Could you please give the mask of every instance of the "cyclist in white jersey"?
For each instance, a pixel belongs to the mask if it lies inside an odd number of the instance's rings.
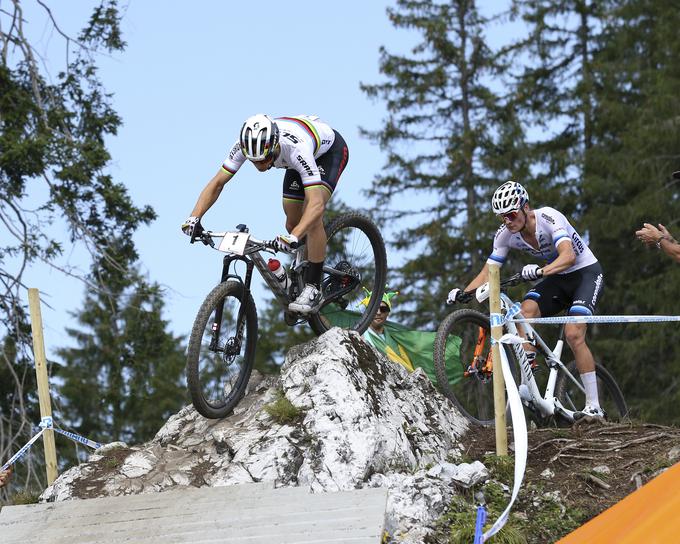
[[[474,291],[478,287],[488,281],[490,264],[503,264],[510,249],[518,249],[529,253],[536,258],[548,262],[542,267],[536,264],[527,264],[522,270],[522,277],[527,280],[543,279],[525,295],[521,308],[522,314],[528,318],[552,316],[566,308],[571,315],[593,315],[598,300],[603,291],[604,279],[601,267],[596,257],[562,213],[549,206],[531,210],[528,194],[522,185],[513,181],[508,181],[496,190],[492,199],[492,208],[497,215],[501,216],[503,223],[496,233],[491,254],[481,271],[463,290],[455,288],[450,291],[447,302],[454,303],[462,293]],[[594,359],[585,339],[587,325],[570,323],[565,326],[565,337],[573,353],[586,393],[586,407],[575,415],[576,419],[586,416],[602,419],[605,415],[599,404]],[[528,344],[527,351],[530,358],[535,357],[535,353]]]
[[[236,173],[246,160],[250,160],[260,172],[264,172],[273,167],[285,169],[283,184],[283,206],[286,217],[286,234],[279,235],[276,241],[280,248],[287,250],[294,249],[302,237],[306,235],[307,255],[310,265],[307,269],[305,287],[295,301],[290,303],[289,310],[303,314],[309,314],[320,299],[320,287],[327,240],[323,224],[323,220],[326,204],[332,195],[349,158],[348,148],[342,136],[317,117],[304,115],[272,119],[263,114],[258,114],[247,119],[242,127],[239,139],[231,148],[219,171],[208,183],[201,193],[191,215],[182,225],[182,231],[193,239],[203,231],[200,220],[217,199],[225,185]]]

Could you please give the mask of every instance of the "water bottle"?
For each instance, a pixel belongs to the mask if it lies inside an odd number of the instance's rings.
[[[289,284],[289,279],[285,269],[282,265],[279,260],[271,258],[268,261],[268,267],[283,289],[287,291]]]

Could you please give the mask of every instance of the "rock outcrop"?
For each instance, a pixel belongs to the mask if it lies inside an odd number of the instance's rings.
[[[190,405],[171,418],[150,442],[132,448],[120,443],[107,445],[94,453],[87,462],[64,473],[40,498],[49,501],[155,492],[182,486],[225,486],[255,482],[272,482],[275,487],[306,486],[316,493],[371,487],[388,487],[389,494],[386,530],[401,542],[421,542],[450,501],[458,486],[467,487],[487,478],[486,468],[480,462],[454,464],[460,453],[459,438],[467,431],[467,421],[438,393],[421,370],[408,374],[403,368],[388,361],[357,334],[336,328],[308,343],[290,349],[279,377],[252,376],[247,393],[230,417],[220,420],[205,420]],[[266,408],[284,397],[297,409],[288,421],[278,422]]]

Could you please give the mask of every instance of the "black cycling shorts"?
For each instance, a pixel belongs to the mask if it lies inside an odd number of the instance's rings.
[[[557,274],[548,276],[541,281],[525,295],[524,300],[533,300],[537,302],[542,317],[550,317],[568,308],[568,313],[572,315],[594,315],[596,305],[604,290],[604,279],[601,264],[597,262],[590,265],[566,274]]]
[[[349,154],[347,145],[340,133],[334,130],[335,137],[334,142],[328,150],[316,160],[322,182],[332,195],[349,158]],[[283,198],[287,200],[296,200],[302,202],[305,198],[303,185],[298,171],[290,168],[286,170],[283,181]]]

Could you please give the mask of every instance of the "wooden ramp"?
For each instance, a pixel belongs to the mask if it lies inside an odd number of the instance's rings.
[[[343,492],[311,494],[307,488],[289,488],[273,489],[269,483],[213,488],[184,488],[157,493],[29,505],[3,507],[0,513],[0,541],[4,544],[47,543],[52,544],[117,543],[246,543],[251,544],[328,543],[379,544],[383,533],[387,495],[387,489],[366,489]]]

